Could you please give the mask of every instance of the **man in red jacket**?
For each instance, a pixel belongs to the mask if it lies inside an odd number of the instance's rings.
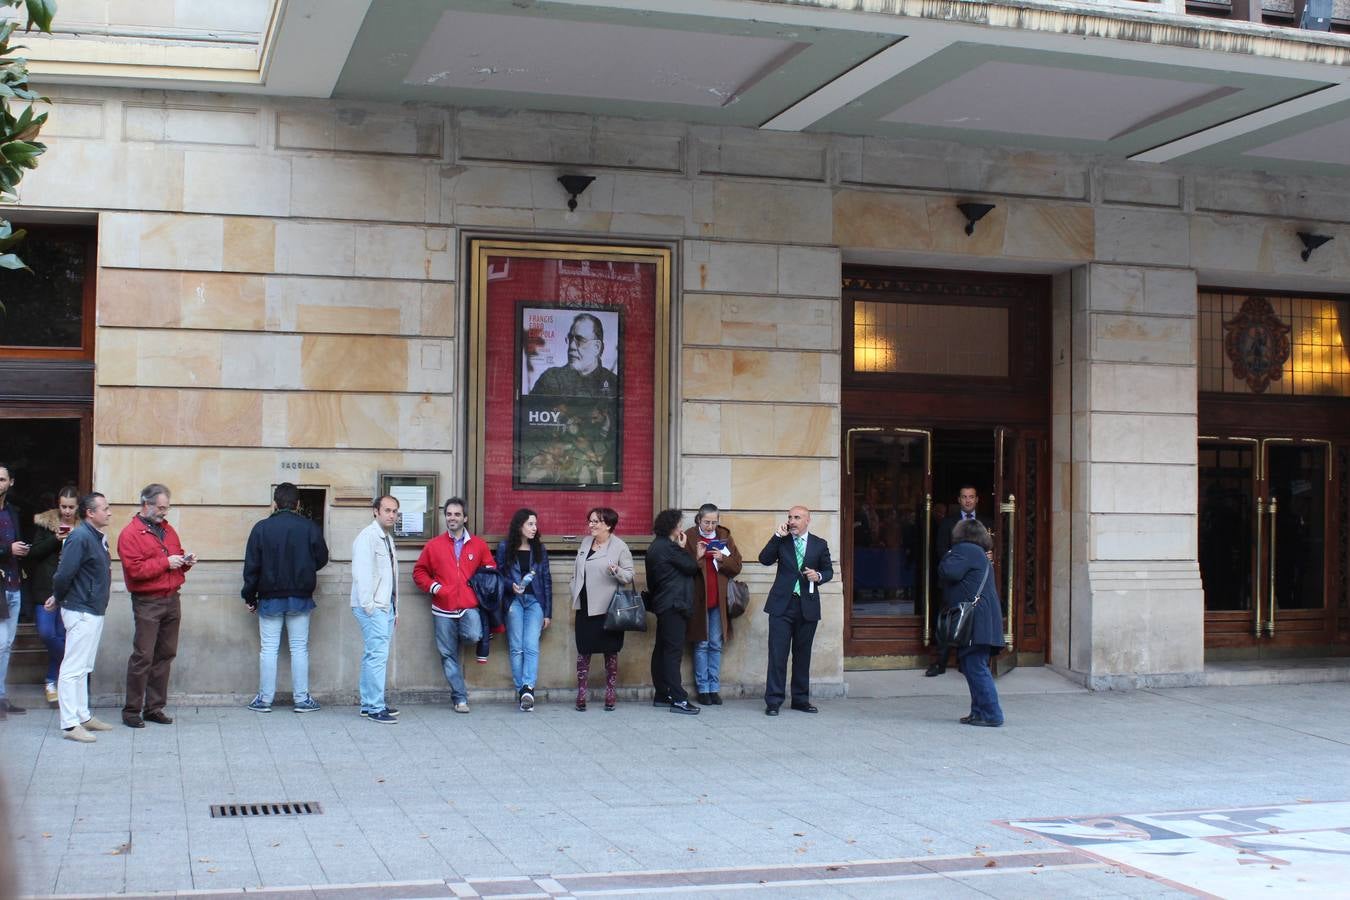
[[[179,590],[184,582],[186,572],[196,561],[196,555],[184,552],[178,535],[165,518],[170,508],[170,491],[164,484],[151,483],[140,494],[141,510],[119,534],[117,544],[126,586],[131,595],[135,629],[132,653],[128,662],[126,700],[122,715],[124,725],[142,729],[147,721],[168,725],[174,720],[164,712],[171,664],[176,655],[180,620]]]
[[[426,544],[414,567],[413,579],[418,588],[431,595],[436,644],[442,659],[444,673],[451,689],[455,712],[469,713],[467,690],[459,658],[459,643],[464,642],[474,643],[480,639],[483,625],[477,608],[478,600],[468,581],[480,567],[495,568],[488,547],[482,539],[470,534],[466,526],[465,502],[456,496],[446,502],[444,509],[447,532],[434,538]]]

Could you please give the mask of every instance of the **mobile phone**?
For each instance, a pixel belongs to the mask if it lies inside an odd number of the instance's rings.
[[[72,530],[72,526],[67,524],[62,523],[58,525],[58,534],[68,534]]]

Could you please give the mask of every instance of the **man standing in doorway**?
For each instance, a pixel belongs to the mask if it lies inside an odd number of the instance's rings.
[[[939,522],[935,541],[936,561],[940,563],[950,549],[952,532],[958,522],[965,520],[977,520],[992,532],[991,523],[978,515],[979,496],[976,486],[964,483],[959,489],[957,497],[957,505]],[[925,677],[934,677],[943,674],[946,670],[950,649],[936,636],[932,659],[925,673]],[[936,615],[931,621],[936,622]]]
[[[120,532],[117,543],[125,584],[131,596],[135,629],[132,653],[128,661],[126,699],[122,714],[124,725],[142,729],[147,721],[169,726],[174,720],[164,712],[171,665],[177,651],[181,609],[179,592],[187,572],[196,562],[195,554],[185,553],[176,531],[165,519],[171,507],[169,487],[153,482],[143,489],[140,496],[141,509]]]
[[[399,511],[399,500],[385,494],[375,500],[373,521],[357,535],[352,547],[352,576],[351,607],[362,632],[364,648],[359,684],[361,715],[371,721],[382,724],[397,724],[398,710],[387,705],[385,694],[388,653],[397,616],[398,563],[391,536]]]
[[[16,635],[21,603],[21,579],[20,560],[27,556],[31,546],[21,540],[19,511],[9,500],[9,493],[14,483],[8,464],[0,463],[0,579],[3,583],[3,598],[0,602],[0,722],[11,714],[20,715],[26,713],[25,709],[14,704],[8,699],[5,686],[12,647]]]
[[[792,656],[791,709],[814,714],[819,710],[810,702],[809,673],[813,638],[821,617],[819,586],[832,578],[833,572],[827,541],[809,533],[810,513],[804,506],[793,506],[788,510],[786,522],[780,524],[758,556],[759,562],[766,566],[777,565],[777,571],[765,605],[769,620],[768,669],[765,694],[766,715],[777,716],[785,698],[788,655]]]
[[[308,642],[310,615],[315,606],[313,596],[317,583],[317,572],[328,562],[328,551],[319,525],[299,513],[299,490],[293,483],[283,482],[274,489],[274,512],[266,519],[256,523],[251,531],[246,547],[241,595],[248,608],[258,616],[260,638],[259,691],[248,707],[258,712],[270,712],[276,686],[277,659],[283,626],[288,635],[291,661],[293,712],[300,713],[316,711],[321,707],[310,696],[308,688]]]
[[[495,568],[486,543],[482,539],[469,533],[466,524],[465,501],[455,496],[446,502],[444,512],[447,532],[427,542],[414,567],[413,578],[418,588],[431,595],[436,644],[442,659],[444,673],[451,690],[456,713],[469,713],[468,697],[459,656],[461,642],[476,643],[482,635],[483,624],[479,614],[477,597],[468,580],[481,568]]]
[[[63,738],[90,744],[97,739],[91,732],[111,730],[111,726],[93,717],[88,704],[88,677],[94,666],[110,594],[111,568],[106,533],[112,514],[105,496],[99,492],[80,497],[78,508],[81,523],[73,530],[63,546],[58,566],[53,578],[53,595],[43,604],[49,612],[59,608],[66,631],[66,643],[58,680],[58,698]]]

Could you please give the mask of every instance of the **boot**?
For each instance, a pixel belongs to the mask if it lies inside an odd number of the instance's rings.
[[[616,704],[616,688],[618,672],[617,653],[604,654],[606,679],[605,696],[605,702],[604,707],[606,711],[613,711]]]
[[[575,707],[577,711],[586,711],[587,685],[589,675],[590,655],[578,654],[576,660],[577,682],[577,694]]]

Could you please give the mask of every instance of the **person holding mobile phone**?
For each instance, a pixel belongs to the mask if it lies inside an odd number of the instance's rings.
[[[188,571],[195,562],[195,555],[184,552],[178,534],[166,518],[171,506],[171,492],[165,484],[151,483],[140,493],[140,509],[118,535],[117,546],[126,587],[131,594],[135,628],[132,652],[128,661],[126,701],[122,714],[123,724],[133,728],[144,728],[146,721],[169,726],[174,720],[164,711],[172,662],[176,656],[181,615],[180,590]]]
[[[34,603],[35,622],[39,636],[48,652],[48,666],[45,677],[45,698],[48,703],[56,703],[58,699],[57,683],[61,663],[65,650],[65,629],[59,610],[45,610],[44,601],[52,595],[52,583],[59,561],[60,553],[78,520],[77,515],[79,494],[74,485],[65,485],[57,494],[57,508],[34,515],[35,537],[25,564]]]
[[[765,607],[769,620],[768,669],[765,692],[766,715],[777,716],[787,693],[786,677],[789,654],[792,660],[791,709],[807,713],[817,713],[819,709],[810,702],[809,677],[812,643],[821,615],[819,586],[834,577],[827,541],[809,532],[810,511],[799,504],[788,510],[786,521],[779,524],[758,557],[761,565],[778,567]]]
[[[716,504],[706,503],[697,510],[695,525],[686,531],[685,551],[694,557],[700,568],[695,580],[693,613],[688,624],[686,639],[693,647],[694,676],[700,705],[723,705],[720,693],[720,669],[724,642],[731,636],[731,621],[727,613],[727,585],[741,573],[743,560],[729,529],[720,524],[720,512]]]

